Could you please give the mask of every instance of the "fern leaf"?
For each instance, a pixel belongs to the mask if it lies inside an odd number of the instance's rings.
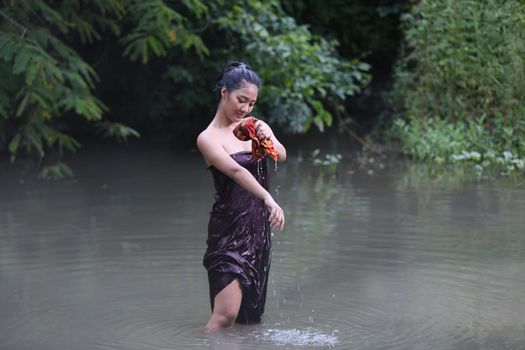
[[[181,0],[182,4],[186,6],[189,10],[193,11],[197,17],[198,18],[200,18],[204,15],[208,13],[208,9],[207,7],[202,1],[198,0]]]
[[[42,15],[46,20],[54,25],[58,28],[64,33],[67,34],[71,25],[71,23],[67,21],[60,13],[49,6],[43,1],[36,0],[33,5],[36,11],[40,11]]]
[[[23,98],[16,111],[15,117],[19,117],[25,112],[29,101],[31,97],[30,98],[30,93],[27,93]]]
[[[43,145],[41,137],[35,129],[31,127],[27,127],[25,130],[25,136],[30,142],[31,143],[27,144],[28,150],[32,147],[36,148],[36,149],[41,157],[43,157],[45,153],[43,149]]]
[[[9,152],[13,155],[15,155],[17,152],[21,138],[22,135],[19,133],[17,133],[12,139],[8,146]]]
[[[59,133],[57,139],[58,140],[59,152],[62,155],[65,148],[69,151],[74,153],[81,145],[77,140],[70,136],[62,133]]]
[[[74,174],[70,167],[64,163],[59,161],[54,165],[45,166],[39,175],[39,177],[46,179],[50,179],[57,180],[61,179],[65,177],[73,177]]]

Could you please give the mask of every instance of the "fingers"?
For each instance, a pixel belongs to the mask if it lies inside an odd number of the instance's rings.
[[[265,123],[259,120],[255,123],[255,125],[256,133],[258,138],[262,140],[269,138],[271,138],[272,134],[270,127]]]
[[[279,214],[278,209],[274,208],[274,215],[272,220],[270,220],[270,223],[271,227],[275,229],[278,228],[279,224]]]
[[[283,230],[285,221],[284,214],[281,208],[277,207],[273,207],[271,211],[269,220],[270,222],[270,226],[274,229],[278,229],[282,231]]]
[[[265,200],[265,203],[269,212],[269,216],[268,218],[270,225],[272,229],[277,229],[282,230],[284,226],[285,221],[284,217],[284,213],[282,209],[270,198],[270,199]]]
[[[270,213],[269,220],[272,225],[275,221],[277,215],[277,211],[275,209],[277,208],[273,207],[268,208],[270,209]]]

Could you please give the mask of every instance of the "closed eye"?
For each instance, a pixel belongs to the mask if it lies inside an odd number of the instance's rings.
[[[248,99],[244,97],[243,98],[242,96],[238,98],[239,103],[244,103],[248,102]],[[250,107],[253,107],[254,106],[256,101],[253,101],[249,103]]]

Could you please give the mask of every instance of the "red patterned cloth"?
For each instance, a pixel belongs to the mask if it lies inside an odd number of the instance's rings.
[[[252,140],[252,154],[255,158],[260,159],[264,158],[268,154],[272,159],[277,160],[278,152],[274,147],[273,142],[269,139],[260,140],[257,136],[255,125],[257,119],[254,117],[246,117],[240,121],[240,122],[233,131],[235,136],[239,139],[243,141],[247,141]]]

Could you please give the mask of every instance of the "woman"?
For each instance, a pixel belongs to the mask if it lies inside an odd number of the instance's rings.
[[[251,141],[241,141],[234,134],[233,130],[252,110],[256,102],[261,81],[257,74],[246,64],[238,62],[232,62],[225,67],[223,74],[216,87],[220,101],[215,115],[209,126],[197,137],[197,145],[213,176],[216,191],[214,203],[208,227],[207,249],[203,263],[208,271],[212,315],[206,326],[207,331],[230,327],[235,322],[247,324],[260,322],[264,309],[270,262],[271,236],[270,228],[282,230],[285,222],[283,211],[268,192],[266,159],[259,160],[251,154]],[[278,154],[278,161],[285,161],[286,151],[265,122],[258,120],[255,124],[259,140],[271,139]]]

